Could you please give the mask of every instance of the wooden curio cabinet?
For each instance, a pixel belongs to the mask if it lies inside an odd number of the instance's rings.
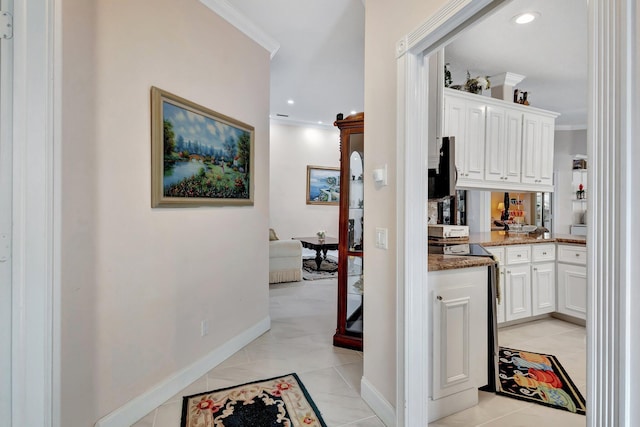
[[[333,340],[334,346],[362,350],[363,322],[363,290],[364,286],[363,267],[363,225],[364,199],[363,178],[364,166],[363,162],[364,144],[364,113],[358,113],[335,121],[334,125],[340,129],[340,196],[339,231],[337,328]]]

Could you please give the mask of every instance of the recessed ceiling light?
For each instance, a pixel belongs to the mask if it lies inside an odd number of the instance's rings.
[[[291,105],[295,104],[294,103],[294,100],[290,99],[286,102]]]
[[[527,12],[520,14],[513,17],[512,19],[515,23],[520,24],[525,24],[529,23],[533,21],[538,17],[541,15],[537,12]]]
[[[322,121],[318,121],[318,124],[322,124],[323,122]]]

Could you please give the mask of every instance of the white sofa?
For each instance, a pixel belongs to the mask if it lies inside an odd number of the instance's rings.
[[[269,247],[269,283],[293,282],[302,280],[302,245],[300,241],[296,240],[270,240]]]

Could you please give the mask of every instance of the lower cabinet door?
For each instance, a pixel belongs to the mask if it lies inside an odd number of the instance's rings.
[[[535,263],[531,265],[532,275],[532,316],[553,312],[556,310],[555,297],[556,292],[555,279],[556,275],[555,262],[550,262],[546,263]]]
[[[560,263],[557,264],[558,274],[558,312],[582,319],[586,319],[587,293],[587,272],[585,266]]]
[[[530,266],[528,263],[524,265],[506,266],[505,292],[506,300],[506,311],[505,316],[507,321],[515,320],[532,316],[531,303],[531,281]]]
[[[433,365],[433,399],[438,399],[473,387],[471,364],[471,352],[476,350],[470,347],[472,320],[472,310],[474,287],[469,286],[450,289],[444,289],[433,292]]]

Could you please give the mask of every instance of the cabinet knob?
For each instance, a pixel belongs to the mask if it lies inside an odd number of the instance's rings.
[[[506,273],[508,274],[511,274],[511,271],[509,270],[508,269]]]
[[[547,255],[547,252],[544,252],[541,254],[546,255]]]
[[[523,256],[521,254],[517,254],[518,259],[519,258]]]
[[[508,180],[508,177],[504,177],[504,180]]]
[[[533,270],[536,271],[538,270],[537,267],[534,267]]]
[[[438,301],[442,301],[443,299],[443,297],[439,295],[436,297]]]
[[[581,255],[578,253],[576,253],[575,256],[578,257]]]

